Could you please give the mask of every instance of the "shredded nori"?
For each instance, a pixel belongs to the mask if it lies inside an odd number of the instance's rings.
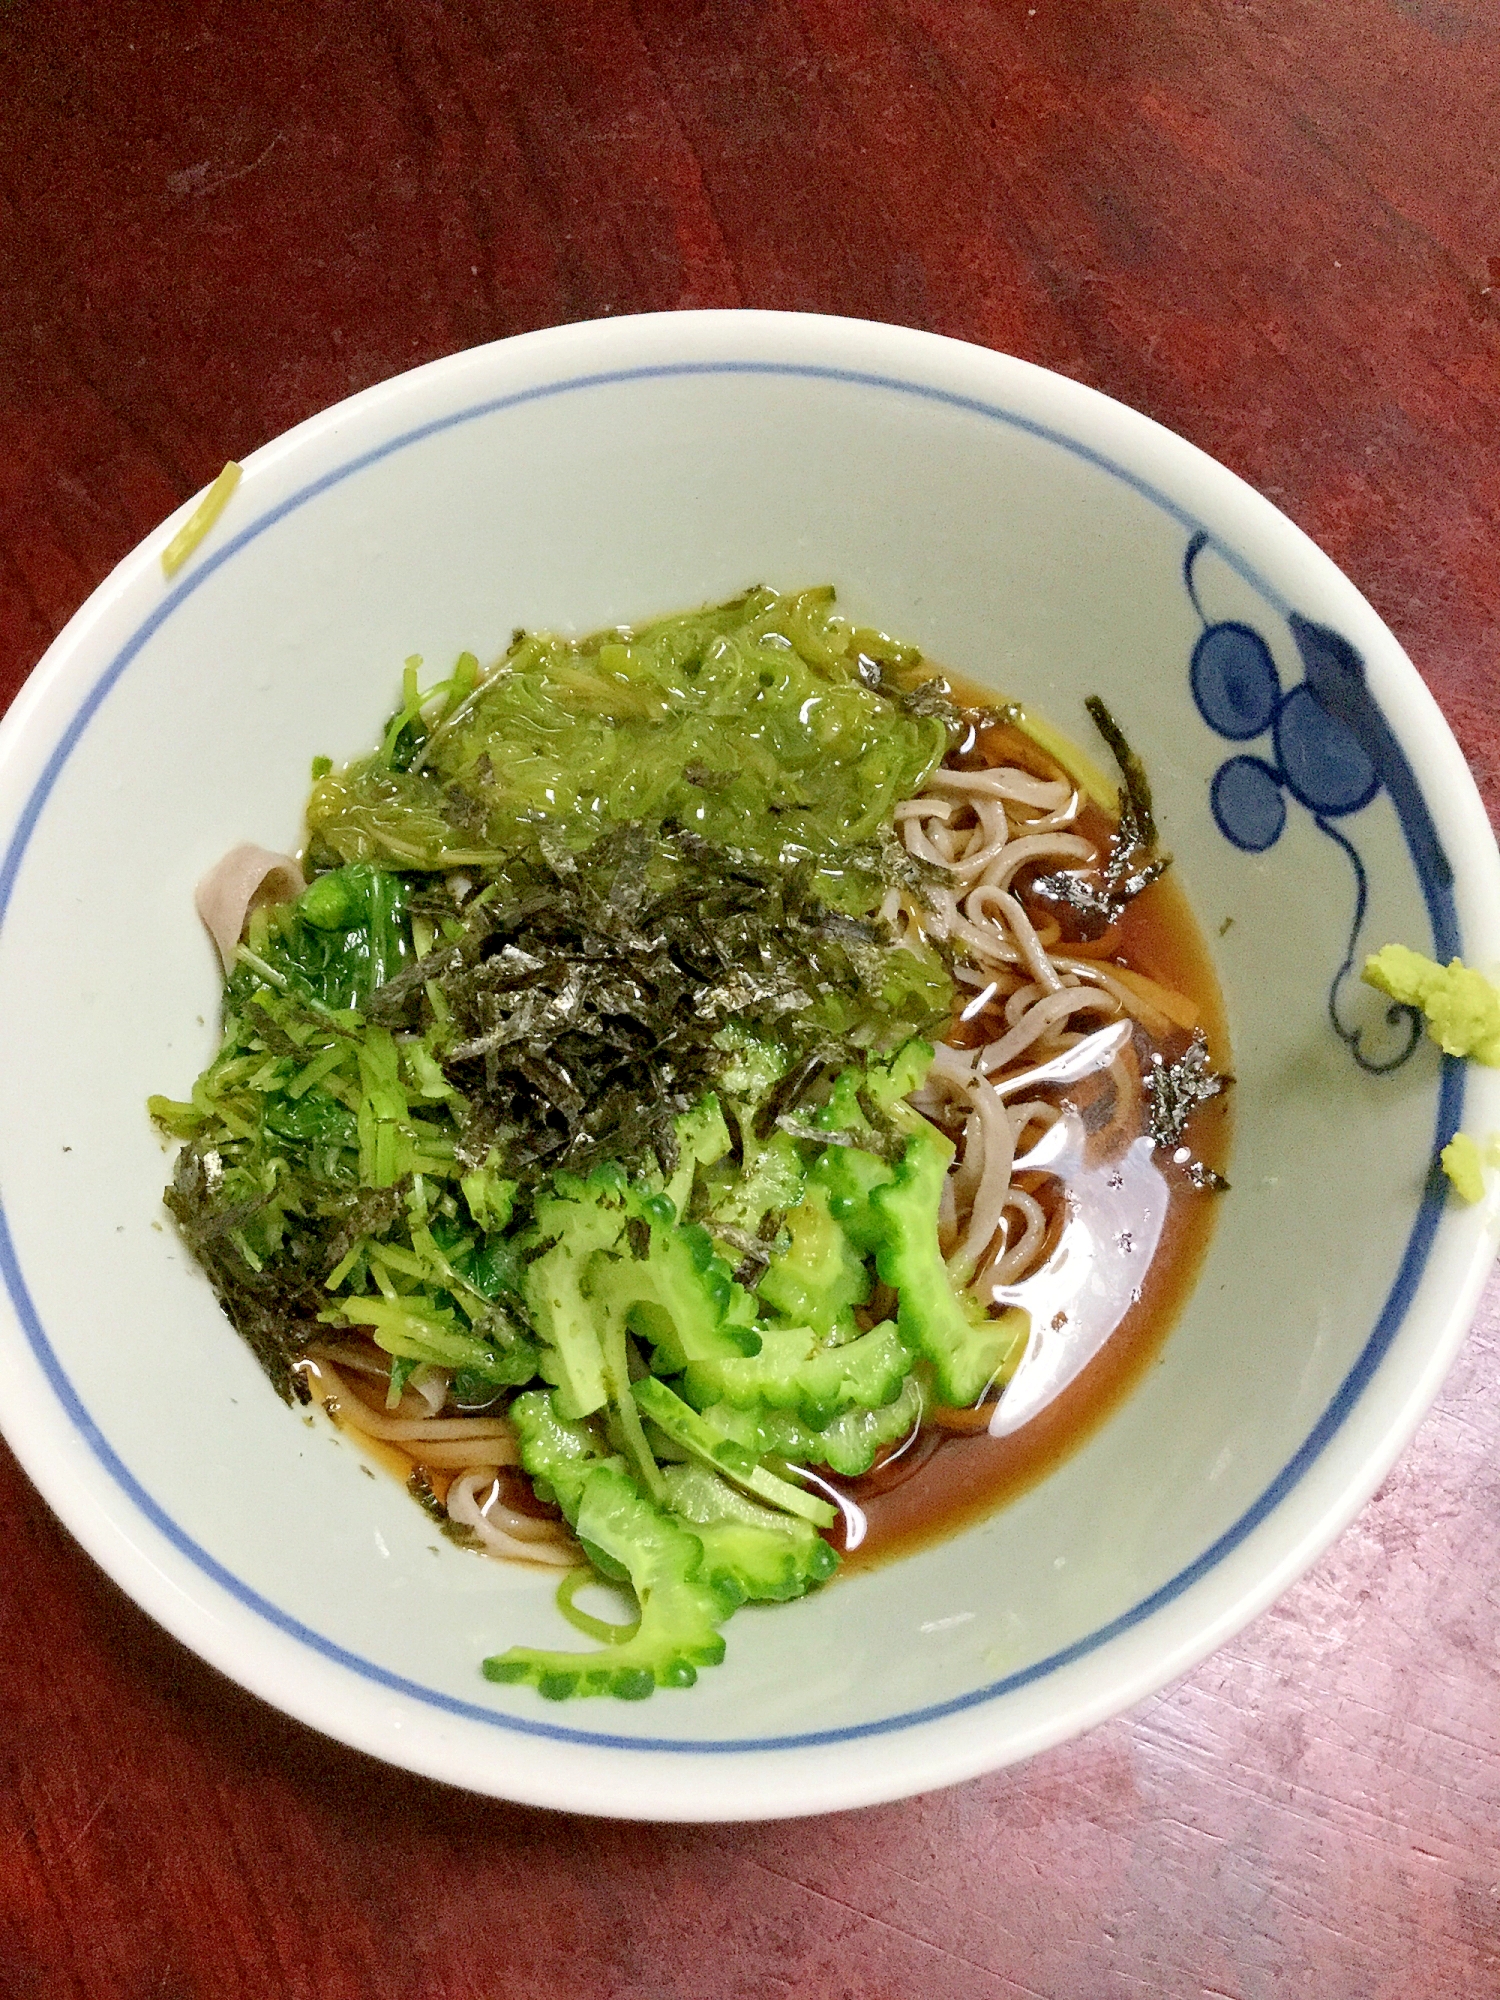
[[[231,1321],[251,1349],[284,1400],[308,1402],[309,1390],[292,1368],[319,1330],[317,1315],[329,1302],[322,1282],[337,1260],[327,1250],[326,1225],[313,1235],[293,1234],[273,1266],[259,1268],[244,1255],[242,1232],[269,1203],[269,1196],[224,1204],[212,1168],[217,1153],[190,1143],[180,1151],[163,1198],[191,1252],[204,1268]]]
[[[669,1174],[677,1164],[674,1121],[714,1085],[727,1059],[720,1033],[731,1019],[775,1034],[790,1064],[765,1125],[803,1098],[814,1079],[913,1034],[943,1032],[951,1013],[952,987],[940,961],[896,949],[882,924],[828,909],[813,892],[813,872],[804,863],[783,869],[710,844],[687,830],[622,827],[579,856],[549,850],[513,874],[512,895],[475,908],[460,937],[397,975],[369,1001],[370,1017],[394,1029],[417,1031],[432,1021],[430,984],[439,988],[452,1026],[442,1069],[467,1106],[458,1114],[460,1159],[478,1166],[495,1151],[507,1176],[531,1184],[562,1167],[580,1173],[605,1160],[654,1157]]]
[[[1085,706],[1111,751],[1122,774],[1123,790],[1121,805],[1129,804],[1141,844],[1148,849],[1154,848],[1157,839],[1151,787],[1142,761],[1129,744],[1122,730],[1101,697],[1094,695],[1086,698]]]
[[[1085,705],[1114,757],[1123,779],[1118,796],[1118,823],[1098,881],[1078,871],[1064,870],[1040,877],[1031,884],[1031,893],[1069,909],[1078,917],[1085,936],[1099,936],[1118,920],[1126,905],[1161,876],[1170,865],[1170,857],[1156,853],[1158,839],[1150,784],[1141,760],[1129,744],[1115,718],[1099,696],[1089,696]]]
[[[971,739],[978,729],[1010,719],[1017,712],[1014,708],[966,710],[953,701],[951,685],[943,676],[935,675],[912,681],[908,663],[905,675],[900,670],[904,662],[861,652],[856,662],[859,678],[903,713],[916,718],[940,720],[947,731],[950,749],[956,749]]]
[[[408,1492],[416,1499],[430,1519],[441,1526],[448,1526],[449,1520],[446,1509],[438,1498],[425,1471],[419,1467],[415,1467],[406,1481]]]
[[[1232,1079],[1210,1070],[1206,1040],[1201,1029],[1195,1030],[1183,1054],[1171,1063],[1153,1049],[1141,1073],[1148,1107],[1147,1131],[1158,1148],[1178,1147],[1191,1116],[1199,1107],[1219,1094]],[[1198,1159],[1184,1162],[1184,1174],[1196,1188],[1219,1192],[1228,1191],[1229,1182]]]
[[[1153,1051],[1142,1076],[1149,1104],[1148,1132],[1156,1146],[1175,1145],[1182,1137],[1190,1114],[1221,1091],[1226,1080],[1209,1068],[1206,1038],[1201,1030],[1195,1030],[1183,1054],[1169,1064],[1158,1051]]]

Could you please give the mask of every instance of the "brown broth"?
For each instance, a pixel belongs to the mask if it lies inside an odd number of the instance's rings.
[[[859,1480],[836,1482],[864,1516],[863,1540],[845,1551],[848,1568],[872,1567],[957,1532],[1033,1486],[1077,1450],[1131,1391],[1156,1357],[1196,1282],[1222,1196],[1196,1188],[1179,1165],[1140,1139],[1110,1158],[1091,1160],[1082,1147],[1082,1170],[1070,1173],[1042,1272],[1005,1292],[1005,1302],[1029,1306],[1047,1351],[1041,1382],[1025,1390],[1030,1413],[1008,1434],[945,1432],[930,1421],[906,1450]],[[1207,948],[1179,885],[1170,873],[1127,906],[1111,958],[1195,1003],[1216,1070],[1228,1070],[1229,1046],[1223,1003]],[[1231,1116],[1223,1093],[1194,1113],[1187,1134],[1194,1157],[1222,1172],[1228,1154]],[[990,733],[968,765],[1021,762],[1041,776],[1061,775],[1045,752],[1010,728]],[[1105,1298],[1083,1297],[1076,1270],[1059,1287],[1055,1266],[1067,1263],[1069,1253],[1087,1276],[1105,1279]],[[1113,823],[1096,805],[1082,814],[1079,829],[1103,844]],[[998,1404],[970,1418],[985,1423],[1023,1388],[1031,1352]],[[1169,1058],[1180,1053],[1188,1036],[1175,1033],[1161,1045]],[[1052,1094],[1064,1109],[1081,1103],[1082,1089]],[[1153,1233],[1157,1237],[1142,1271],[1130,1265]],[[959,697],[976,705],[988,697],[960,686]],[[847,1520],[834,1533],[835,1545],[845,1549]]]

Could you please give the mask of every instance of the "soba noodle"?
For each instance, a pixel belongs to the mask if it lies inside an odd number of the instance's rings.
[[[389,1359],[375,1351],[345,1346],[315,1350],[300,1370],[333,1421],[363,1437],[395,1448],[409,1460],[413,1474],[453,1473],[442,1504],[449,1520],[466,1531],[471,1545],[487,1555],[555,1567],[572,1567],[586,1559],[562,1522],[524,1513],[504,1503],[499,1472],[520,1462],[513,1428],[504,1417],[440,1414],[451,1388],[445,1370],[426,1370],[429,1380],[403,1389],[396,1412],[376,1408],[351,1385],[357,1378],[385,1388],[389,1381]],[[408,1406],[414,1404],[429,1414],[416,1414]]]
[[[482,1468],[461,1473],[449,1486],[446,1503],[449,1518],[472,1535],[476,1545],[489,1555],[556,1567],[574,1567],[586,1561],[582,1551],[562,1524],[527,1515],[504,1504],[493,1468]]]
[[[961,1017],[973,1034],[991,1033],[977,1048],[940,1047],[927,1084],[913,1102],[951,1135],[958,1147],[942,1212],[943,1245],[953,1277],[989,1296],[997,1286],[1015,1285],[1036,1268],[1049,1248],[1048,1208],[1017,1174],[1055,1176],[1055,1169],[1018,1159],[1018,1144],[1032,1124],[1051,1124],[1059,1114],[1050,1104],[1006,1102],[1020,1080],[1081,1043],[1089,1032],[1131,1016],[1155,1035],[1172,1025],[1166,1016],[1108,963],[1060,944],[1060,926],[1029,914],[1011,886],[1024,868],[1042,862],[1082,872],[1098,870],[1103,858],[1092,839],[1074,829],[1082,811],[1079,793],[1066,779],[1048,780],[1017,767],[999,766],[977,771],[938,769],[922,794],[896,806],[896,824],[909,854],[950,876],[923,896],[891,890],[882,911],[904,937],[942,942],[954,956],[957,979],[980,990]],[[1097,1067],[1124,1068],[1118,1052]]]

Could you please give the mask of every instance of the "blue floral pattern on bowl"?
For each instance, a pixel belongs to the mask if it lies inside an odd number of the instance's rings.
[[[1190,688],[1200,716],[1215,733],[1234,744],[1269,737],[1269,755],[1237,754],[1221,763],[1210,782],[1210,808],[1222,836],[1246,853],[1261,854],[1275,845],[1286,829],[1289,798],[1310,813],[1319,831],[1338,846],[1351,864],[1354,905],[1346,952],[1330,983],[1327,1006],[1330,1023],[1359,1066],[1372,1074],[1388,1074],[1409,1060],[1421,1035],[1420,1011],[1395,1003],[1386,1012],[1386,1024],[1399,1035],[1395,1049],[1375,1056],[1364,1047],[1368,1028],[1351,1024],[1342,1008],[1368,905],[1368,878],[1358,847],[1334,822],[1360,813],[1384,788],[1397,812],[1423,884],[1450,888],[1453,875],[1412,769],[1368,687],[1363,658],[1344,636],[1291,610],[1286,621],[1304,668],[1305,679],[1285,691],[1270,647],[1260,632],[1242,620],[1212,620],[1201,599],[1194,569],[1210,538],[1201,531],[1190,539],[1183,560],[1183,584],[1203,628],[1190,657]]]

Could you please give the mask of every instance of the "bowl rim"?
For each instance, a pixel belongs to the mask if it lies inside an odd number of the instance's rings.
[[[1353,1366],[1298,1451],[1247,1511],[1197,1559],[1126,1612],[1061,1651],[972,1691],[895,1717],[783,1737],[711,1739],[621,1735],[482,1708],[395,1675],[294,1620],[233,1575],[162,1510],[126,1467],[67,1377],[33,1302],[0,1199],[0,1268],[12,1313],[65,1423],[36,1425],[34,1404],[11,1378],[0,1384],[0,1423],[31,1478],[74,1535],[143,1608],[222,1671],[322,1732],[437,1778],[529,1802],[638,1817],[727,1818],[721,1793],[703,1806],[701,1777],[639,1797],[648,1757],[691,1766],[729,1753],[767,1763],[735,1817],[784,1815],[875,1802],[993,1768],[1128,1707],[1187,1669],[1255,1615],[1333,1540],[1386,1473],[1434,1396],[1466,1328],[1492,1254],[1478,1213],[1428,1315],[1438,1325],[1401,1406],[1313,1507],[1308,1495],[1330,1483],[1327,1453],[1406,1322],[1444,1212],[1441,1192],[1427,1191],[1385,1306]],[[191,501],[135,548],[68,622],[0,723],[0,808],[9,824],[0,875],[0,925],[51,788],[108,692],[174,610],[271,525],[368,466],[441,432],[522,404],[629,381],[712,374],[797,376],[923,398],[1031,432],[1133,488],[1192,534],[1210,531],[1173,493],[1067,427],[1098,434],[1185,485],[1196,480],[1301,553],[1346,602],[1368,659],[1372,641],[1399,698],[1400,739],[1442,783],[1422,785],[1456,855],[1455,876],[1500,904],[1500,858],[1466,764],[1414,667],[1344,575],[1263,497],[1191,444],[1096,391],[1007,356],[911,330],[811,315],[731,311],[636,316],[550,329],[449,356],[375,386],[310,418],[245,459],[245,492],[303,459],[335,459],[229,535],[214,538],[163,593],[157,563],[163,545],[191,511]],[[391,1696],[542,1745],[609,1753],[633,1767],[626,1787],[574,1770],[515,1766],[477,1774],[437,1728],[422,1745],[368,1715],[352,1716],[336,1682],[351,1672]],[[214,1589],[278,1636],[246,1663],[243,1635],[225,1638],[222,1608],[184,1604],[179,1581],[164,1589],[159,1561],[100,1514],[68,1476],[69,1453],[88,1452],[144,1523]],[[999,1750],[990,1739],[957,1743],[933,1727],[1058,1675],[1074,1685],[1050,1724]],[[1453,900],[1418,867],[1440,956],[1462,948]],[[1437,1111],[1438,1146],[1458,1128],[1464,1101],[1464,1066],[1445,1058]],[[1292,606],[1240,551],[1210,534],[1211,545],[1283,615]],[[337,1675],[331,1701],[324,1674],[298,1682],[276,1655],[287,1646],[314,1650]],[[40,761],[30,735],[75,682],[84,690]],[[916,1754],[890,1765],[858,1755],[863,1739],[905,1733]],[[452,388],[454,408],[393,430],[403,409]],[[1112,1649],[1121,1670],[1093,1689],[1073,1670]],[[1247,1567],[1245,1555],[1280,1513],[1279,1552]],[[1147,1657],[1118,1643],[1153,1622],[1160,1642]],[[1005,394],[1058,411],[1057,424],[1004,403]],[[471,379],[512,384],[478,400],[460,393]],[[816,1752],[819,1782],[810,1787],[805,1753]],[[105,642],[122,621],[131,628],[122,644]]]

